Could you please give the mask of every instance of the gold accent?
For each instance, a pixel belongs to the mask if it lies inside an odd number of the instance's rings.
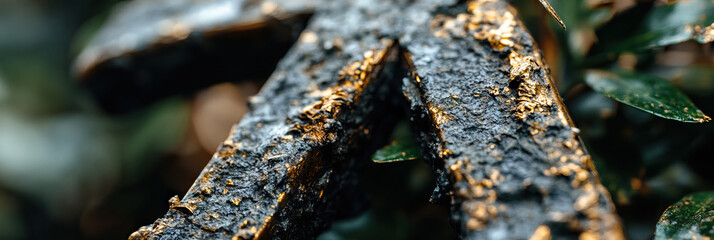
[[[175,209],[183,212],[189,214],[193,214],[193,213],[197,207],[195,204],[187,204],[181,203],[178,197],[178,195],[176,195],[169,199],[170,209]]]
[[[531,73],[533,70],[541,68],[536,62],[532,56],[523,56],[512,50],[509,56],[509,64],[511,65],[510,76],[510,81],[514,81],[521,80],[517,90],[517,111],[516,116],[520,119],[524,119],[530,114],[538,112],[541,113],[547,113],[550,111],[546,108],[553,105],[546,87],[542,85],[532,78]]]
[[[428,109],[435,123],[442,125],[447,122],[450,121],[448,114],[435,106],[431,104],[427,104]]]
[[[714,23],[706,27],[702,28],[700,27],[702,26],[695,26],[694,28],[695,32],[695,36],[699,42],[703,44],[713,42],[714,40]]]
[[[552,240],[550,228],[549,227],[544,225],[540,225],[529,239],[530,240]]]
[[[394,40],[385,40],[382,41],[384,47],[379,50],[372,50],[368,51],[363,54],[364,59],[345,66],[340,72],[338,78],[339,84],[326,89],[315,89],[311,92],[307,93],[307,96],[316,97],[321,97],[318,101],[305,107],[301,112],[299,117],[308,123],[299,123],[292,127],[293,130],[303,133],[303,138],[319,142],[333,139],[336,135],[326,132],[324,127],[325,123],[328,118],[336,119],[340,115],[343,105],[356,100],[363,89],[380,71],[382,67],[382,63],[389,52],[394,49]]]

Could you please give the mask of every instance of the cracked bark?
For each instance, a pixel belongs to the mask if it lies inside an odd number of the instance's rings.
[[[464,239],[525,239],[532,236],[547,239],[623,239],[622,230],[609,194],[601,184],[590,158],[578,137],[579,130],[573,126],[556,90],[540,52],[513,9],[504,2],[491,0],[481,0],[462,5],[441,8],[432,18],[430,28],[415,34],[409,42],[402,41],[406,50],[404,55],[412,73],[410,78],[404,80],[404,94],[409,99],[415,130],[420,133],[421,144],[440,179],[436,198],[446,198],[452,209],[452,218]]]
[[[426,157],[433,167],[438,180],[433,200],[450,204],[455,229],[464,239],[600,239],[622,239],[621,227],[609,195],[600,183],[589,156],[581,143],[560,99],[534,41],[517,18],[515,11],[504,1],[482,0],[459,3],[455,1],[426,0],[409,2],[361,0],[329,2],[317,8],[314,16],[294,47],[286,56],[258,95],[251,100],[251,110],[239,123],[183,198],[171,199],[171,208],[164,217],[132,234],[131,239],[170,239],[177,238],[224,239],[274,238],[278,239],[313,238],[331,222],[340,206],[356,184],[354,172],[388,136],[380,135],[393,125],[394,108],[406,107]],[[398,105],[405,96],[408,104]],[[402,82],[405,70],[411,73]]]

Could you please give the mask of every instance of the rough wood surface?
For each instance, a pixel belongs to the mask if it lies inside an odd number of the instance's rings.
[[[127,2],[116,9],[96,35],[80,54],[75,63],[75,74],[81,84],[87,87],[103,108],[110,113],[123,113],[139,109],[157,100],[179,94],[191,94],[203,88],[220,82],[261,79],[267,78],[304,28],[309,17],[318,1],[293,0],[267,1],[243,0],[209,0],[205,1],[183,0],[143,0]]]
[[[560,99],[534,41],[517,18],[515,12],[505,1],[485,0],[466,2],[442,0],[400,1],[370,0],[330,1],[319,7],[306,30],[258,95],[251,100],[251,110],[236,127],[183,199],[171,199],[171,209],[164,217],[132,234],[131,239],[162,239],[185,238],[210,239],[248,239],[252,238],[305,239],[313,238],[328,225],[346,200],[344,196],[355,186],[354,170],[369,157],[378,143],[387,139],[393,115],[406,108],[438,181],[434,199],[452,206],[452,221],[462,239],[622,239],[622,230],[609,195],[599,182],[596,172]],[[406,96],[408,104],[395,107]]]
[[[578,137],[579,130],[573,126],[550,77],[548,69],[535,42],[518,19],[515,10],[502,0],[474,0],[465,4],[443,7],[434,13],[429,26],[411,36],[409,41],[401,41],[406,50],[404,56],[412,72],[410,78],[404,80],[404,91],[410,103],[411,115],[427,155],[439,176],[436,198],[444,198],[451,203],[453,221],[464,239],[623,239],[622,230],[609,194],[601,184],[590,158]]]
[[[360,160],[367,160],[379,143],[373,139],[385,139],[389,136],[374,136],[391,128],[389,109],[395,108],[386,96],[398,87],[397,82],[386,80],[400,78],[392,71],[397,70],[398,49],[393,38],[384,38],[371,27],[359,23],[381,24],[381,19],[357,8],[347,9],[345,2],[334,2],[325,6],[325,11],[317,14],[294,48],[285,57],[259,94],[251,99],[251,110],[235,128],[191,188],[182,199],[171,199],[171,208],[165,216],[131,235],[130,239],[302,239],[311,238],[325,228],[340,208],[336,204],[350,200],[339,198],[354,187],[356,180],[353,171]]]

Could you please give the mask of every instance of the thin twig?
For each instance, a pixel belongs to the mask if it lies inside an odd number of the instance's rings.
[[[565,31],[566,27],[566,26],[562,20],[556,12],[552,7],[547,0],[539,0],[540,2],[546,9],[549,13],[560,25]]]

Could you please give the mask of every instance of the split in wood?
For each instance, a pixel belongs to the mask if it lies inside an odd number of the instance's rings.
[[[251,110],[235,128],[182,200],[172,202],[172,207],[164,217],[132,234],[131,239],[187,238],[206,239],[298,239],[313,238],[333,221],[341,204],[349,202],[356,181],[355,172],[387,136],[382,134],[394,125],[390,120],[395,108],[406,108],[427,160],[433,167],[438,182],[433,201],[450,203],[452,221],[460,236],[467,239],[502,238],[585,238],[622,239],[622,229],[609,195],[602,185],[553,84],[536,44],[507,3],[496,0],[474,0],[464,4],[453,1],[421,0],[409,4],[377,0],[327,2],[318,10],[292,50],[285,56],[259,94],[251,99]]]

